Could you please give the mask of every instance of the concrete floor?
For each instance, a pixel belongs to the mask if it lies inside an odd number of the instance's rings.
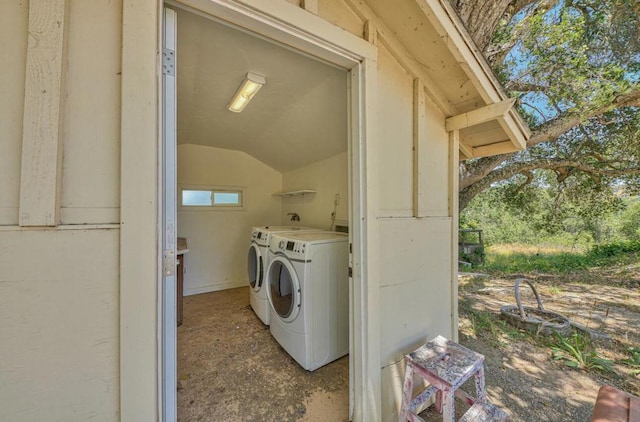
[[[240,421],[326,421],[337,422],[348,421],[348,357],[344,357],[313,372],[305,371],[287,354],[271,336],[269,330],[253,312],[249,304],[249,291],[247,287],[185,297],[183,325],[178,328],[178,422],[203,421],[229,422]]]

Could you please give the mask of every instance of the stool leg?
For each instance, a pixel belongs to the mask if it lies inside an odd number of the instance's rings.
[[[484,373],[484,367],[481,365],[475,375],[476,397],[477,401],[482,402],[480,403],[485,403],[487,399],[486,396],[485,382]]]
[[[442,401],[443,399],[442,408],[443,422],[455,422],[455,395],[453,390],[446,390],[442,392]]]
[[[443,394],[442,390],[437,389],[436,395],[435,408],[438,413],[442,413],[443,406],[443,402],[442,395]]]
[[[412,399],[413,391],[413,378],[414,370],[413,365],[409,362],[407,362],[406,366],[404,383],[403,384],[403,390],[401,410],[399,420],[399,422],[407,422],[410,411],[410,404]]]

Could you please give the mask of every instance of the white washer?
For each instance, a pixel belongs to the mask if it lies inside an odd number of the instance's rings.
[[[330,232],[304,232],[272,234],[270,245],[271,258],[267,269],[265,282],[271,310],[270,332],[280,344],[304,369],[312,371],[347,354],[349,349],[348,235],[344,233]]]
[[[264,324],[269,325],[270,321],[270,310],[266,290],[263,286],[266,269],[269,263],[269,242],[272,234],[277,233],[307,231],[322,231],[322,229],[300,226],[257,226],[252,229],[248,254],[248,273],[250,288],[250,303],[252,308],[256,314]]]

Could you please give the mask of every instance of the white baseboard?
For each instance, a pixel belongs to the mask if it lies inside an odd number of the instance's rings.
[[[183,292],[183,296],[187,296],[217,291],[248,286],[248,282],[235,282],[231,283],[227,283],[211,285],[193,288],[189,289],[185,289]]]

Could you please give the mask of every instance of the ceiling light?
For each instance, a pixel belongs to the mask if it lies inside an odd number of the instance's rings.
[[[227,107],[231,112],[241,112],[262,86],[266,83],[266,79],[263,76],[248,72],[243,82],[237,90]]]

